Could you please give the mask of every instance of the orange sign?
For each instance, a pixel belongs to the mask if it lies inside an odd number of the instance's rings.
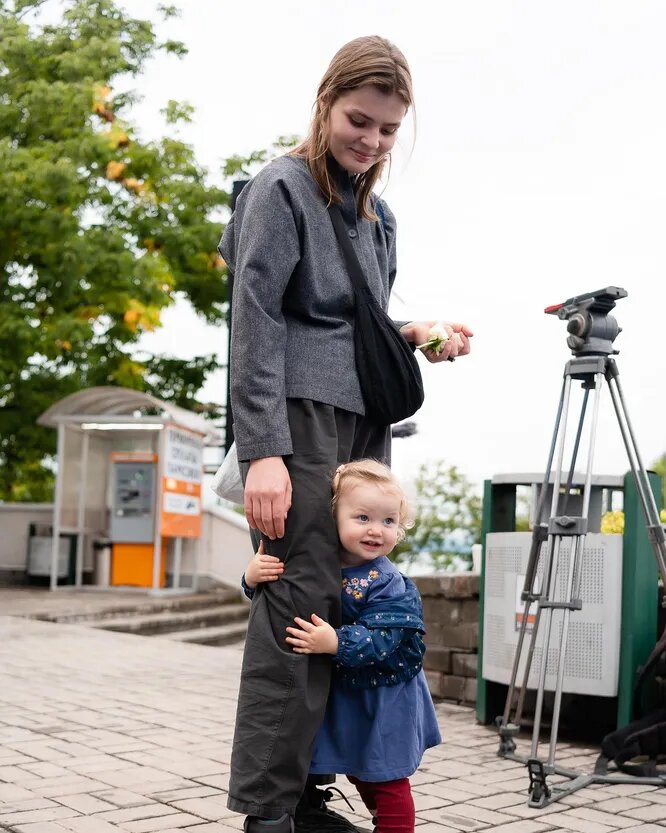
[[[161,535],[167,537],[199,538],[201,533],[201,488],[203,476],[203,436],[175,426],[167,426],[165,433],[165,448],[162,484],[161,527]]]
[[[157,454],[147,451],[116,451],[111,453],[111,460],[115,462],[157,462]]]

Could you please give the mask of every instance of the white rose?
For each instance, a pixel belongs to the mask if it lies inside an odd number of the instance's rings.
[[[437,356],[441,353],[444,343],[448,341],[449,337],[445,325],[441,322],[437,322],[428,330],[428,340],[423,344],[416,346],[423,351],[432,350]]]

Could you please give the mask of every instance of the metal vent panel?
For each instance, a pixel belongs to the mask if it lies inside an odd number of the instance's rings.
[[[620,642],[622,551],[622,535],[587,534],[580,561],[582,610],[570,613],[568,643],[564,663],[564,692],[612,696],[617,695]],[[519,601],[531,546],[531,533],[488,533],[486,540],[484,587],[483,658],[483,677],[489,680],[508,684],[514,660],[522,605]],[[563,611],[553,611],[545,688],[554,691],[562,630]],[[562,537],[557,558],[557,571],[554,577],[552,598],[561,601],[567,599],[567,585],[572,539]],[[544,610],[541,616],[528,687],[536,688],[539,677],[548,613]],[[548,545],[547,541],[543,546],[537,573],[537,580],[541,586]],[[521,684],[530,635],[529,631],[525,640],[517,681]],[[535,615],[537,606],[532,604],[530,614]]]

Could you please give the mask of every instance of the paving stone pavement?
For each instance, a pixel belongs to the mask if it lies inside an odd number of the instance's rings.
[[[226,808],[230,750],[241,659],[241,648],[166,643],[157,639],[17,618],[0,617],[0,829],[17,833],[188,833],[238,833],[243,819]],[[418,833],[494,830],[504,833],[612,833],[666,833],[666,789],[637,784],[589,786],[539,811],[527,807],[527,776],[523,765],[496,758],[497,740],[494,731],[475,724],[473,710],[441,702],[436,706],[445,743],[428,753],[412,781],[416,804]],[[562,745],[557,762],[590,771],[598,750]],[[345,779],[339,781],[355,807],[352,814],[340,800],[333,806],[357,823],[369,829],[369,816]]]

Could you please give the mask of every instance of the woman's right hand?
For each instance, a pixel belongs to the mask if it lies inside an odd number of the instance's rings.
[[[244,488],[245,501],[244,506],[246,518],[250,527],[257,529],[271,540],[284,537],[285,521],[291,503],[292,489],[290,477],[282,457],[268,457],[251,461]]]

